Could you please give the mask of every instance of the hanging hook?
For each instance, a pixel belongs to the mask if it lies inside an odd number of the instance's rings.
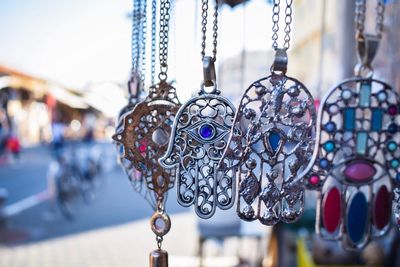
[[[207,87],[214,86],[216,79],[215,65],[214,62],[213,58],[209,56],[205,56],[203,60],[203,71],[204,85]]]

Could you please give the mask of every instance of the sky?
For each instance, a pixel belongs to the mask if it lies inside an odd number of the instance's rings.
[[[94,83],[108,82],[123,83],[128,79],[131,59],[130,52],[131,23],[128,15],[132,7],[132,1],[121,0],[0,0],[0,64],[49,80],[82,90]],[[192,88],[197,87],[201,79],[200,40],[200,22],[198,18],[200,11],[195,9],[200,0],[176,0],[176,7],[171,24],[170,77],[176,79],[185,98],[189,96]],[[237,55],[245,46],[247,50],[263,50],[270,49],[270,6],[266,0],[252,0],[246,5],[245,12],[242,5],[233,9],[225,4],[220,10],[218,61]]]

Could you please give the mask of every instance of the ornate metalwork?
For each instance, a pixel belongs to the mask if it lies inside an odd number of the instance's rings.
[[[233,205],[234,199],[234,181],[230,170],[218,171],[217,168],[219,162],[226,147],[235,112],[233,105],[225,98],[219,95],[219,91],[214,87],[214,92],[208,93],[201,89],[199,96],[192,98],[180,108],[176,116],[167,152],[160,161],[163,166],[167,168],[178,168],[176,173],[178,201],[181,205],[187,207],[193,205],[198,216],[205,219],[210,218],[214,213],[217,207],[224,209],[228,209]],[[224,164],[229,164],[229,160],[224,160]]]
[[[313,157],[306,184],[311,188],[320,191],[317,212],[316,230],[324,238],[334,240],[342,240],[346,248],[362,248],[368,243],[370,239],[384,235],[390,227],[392,192],[394,187],[395,203],[394,213],[398,219],[400,217],[398,205],[400,174],[400,135],[399,131],[400,119],[399,115],[400,103],[399,97],[391,86],[381,81],[370,78],[363,78],[359,77],[346,80],[332,89],[327,95],[323,101],[320,108],[317,141],[319,146]],[[366,218],[355,225],[354,217],[361,217],[350,210],[356,196],[364,200],[360,202],[366,211]],[[328,196],[335,187],[340,193],[337,206],[328,204]],[[365,223],[365,228],[361,233],[357,232]],[[328,214],[337,214],[337,218],[328,217]],[[357,212],[363,209],[359,207]]]
[[[256,81],[247,89],[242,98],[235,117],[228,146],[223,158],[225,160],[231,160],[239,183],[237,210],[239,217],[249,221],[257,219],[263,224],[272,225],[280,221],[289,223],[297,220],[304,211],[304,192],[302,178],[314,150],[314,143],[316,113],[312,96],[302,83],[295,79],[273,72],[270,76]],[[232,166],[226,166],[222,160],[219,168],[228,170]]]
[[[146,99],[135,106],[124,118],[124,127],[122,132],[117,134],[112,138],[123,145],[124,158],[132,162],[134,168],[142,173],[146,180],[148,188],[154,191],[157,196],[161,196],[169,190],[174,185],[174,181],[171,176],[175,170],[165,170],[159,165],[158,160],[166,151],[173,121],[180,105],[176,95],[176,89],[164,81],[150,88],[149,95]]]

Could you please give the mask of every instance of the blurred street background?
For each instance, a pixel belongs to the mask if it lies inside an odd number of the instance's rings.
[[[157,246],[148,221],[153,212],[146,200],[134,191],[118,163],[115,145],[111,141],[118,112],[127,102],[127,86],[131,65],[131,17],[132,1],[80,0],[0,0],[0,267],[25,267],[148,266],[148,253]],[[315,202],[309,200],[306,214],[302,220],[291,226],[264,227],[258,223],[240,222],[234,211],[218,212],[212,220],[204,221],[197,218],[192,210],[179,207],[173,190],[169,193],[167,208],[172,220],[171,232],[166,236],[163,246],[170,254],[170,267],[187,267],[200,266],[200,261],[206,267],[293,267],[315,267],[314,262],[322,264],[334,263],[382,266],[399,266],[399,238],[396,232],[370,246],[362,253],[345,253],[337,243],[321,242],[314,235]],[[354,51],[354,0],[295,0],[292,42],[289,54],[288,74],[304,82],[313,94],[317,104],[328,89],[345,77],[352,76],[356,59]],[[217,74],[219,88],[236,106],[245,88],[253,81],[268,75],[273,55],[271,36],[271,0],[221,1],[219,20]],[[173,4],[170,39],[170,76],[182,103],[198,91],[202,74],[200,56],[200,0],[175,0]],[[387,1],[383,40],[374,64],[376,77],[384,80],[400,89],[400,31],[400,1]],[[369,1],[369,12],[374,12],[375,1]],[[60,184],[57,177],[67,177],[67,184]],[[66,191],[62,194],[55,194],[61,189]],[[151,85],[148,78],[145,88]]]

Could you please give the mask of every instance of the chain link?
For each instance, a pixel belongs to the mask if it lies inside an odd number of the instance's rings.
[[[144,83],[145,79],[146,65],[146,50],[147,30],[147,0],[141,0],[140,19],[140,29],[141,27],[140,36],[140,42],[141,40],[140,47],[140,58],[141,64],[139,72],[140,77],[142,82]]]
[[[279,29],[280,11],[281,11],[280,6],[280,0],[275,0],[273,1],[272,20],[273,24],[272,25],[272,46],[275,51],[278,49],[278,34],[280,27]],[[286,0],[285,15],[285,20],[284,18],[285,25],[284,30],[285,34],[284,38],[284,42],[283,46],[285,50],[289,49],[291,37],[290,38],[291,28],[291,24],[293,20],[292,17],[293,13],[292,8],[293,0]]]
[[[139,54],[139,31],[140,25],[139,21],[140,5],[140,0],[133,0],[132,3],[133,3],[132,22],[131,44],[131,65],[132,63],[131,70],[132,74],[136,72],[137,72],[138,68]]]
[[[159,47],[159,52],[160,68],[159,79],[162,81],[166,81],[168,77],[167,75],[168,67],[168,45],[169,39],[168,32],[169,34],[170,6],[170,0],[161,0],[160,3],[160,16]]]
[[[156,26],[157,14],[156,16],[157,8],[157,0],[152,0],[152,6],[151,15],[152,19],[151,24],[151,84],[154,85],[155,83],[156,63]]]
[[[201,16],[202,16],[201,24],[202,28],[201,27],[202,35],[201,50],[201,54],[202,62],[205,56],[206,44],[206,43],[207,21],[208,23],[208,11],[209,5],[208,0],[202,0],[202,12]],[[213,38],[213,46],[212,53],[213,57],[212,58],[214,62],[216,61],[218,38],[218,0],[215,1],[215,2],[213,18],[213,28],[212,26],[213,32],[212,36]]]
[[[366,15],[366,0],[356,0],[355,19],[356,37],[357,41],[364,38],[365,25]],[[384,18],[385,5],[384,0],[377,0],[376,15],[376,22],[375,27],[376,35],[379,39],[380,38],[382,37]]]

